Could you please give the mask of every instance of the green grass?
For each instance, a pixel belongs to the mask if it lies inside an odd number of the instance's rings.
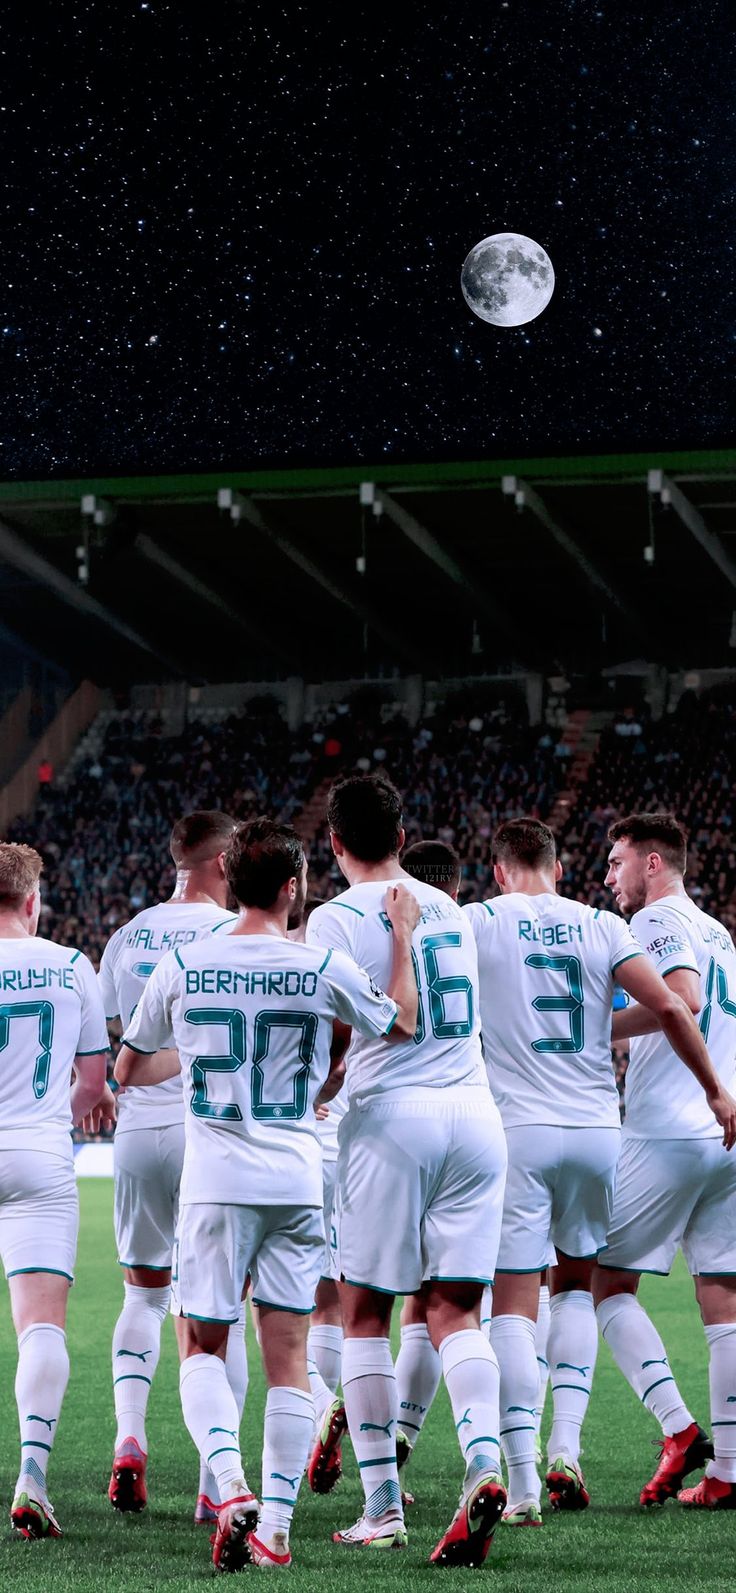
[[[491,1578],[506,1593],[565,1588],[615,1593],[671,1589],[732,1589],[733,1517],[727,1514],[693,1516],[672,1505],[650,1517],[636,1508],[639,1486],[655,1465],[655,1426],[623,1382],[604,1347],[600,1355],[585,1438],[584,1466],[593,1501],[585,1515],[547,1518],[543,1531],[499,1529],[486,1568],[479,1573],[437,1571],[426,1564],[428,1553],[454,1511],[462,1467],[444,1392],[437,1401],[409,1472],[418,1503],[408,1514],[410,1544],[407,1553],[371,1557],[332,1546],[332,1527],[350,1524],[359,1513],[360,1491],[352,1454],[346,1455],[346,1478],[332,1497],[319,1499],[302,1489],[293,1538],[295,1565],[288,1588],[314,1593],[329,1579],[332,1593],[351,1593],[358,1585],[410,1593],[447,1577],[456,1588],[480,1576]],[[117,1517],[106,1497],[114,1428],[110,1382],[110,1340],[121,1297],[121,1277],[115,1262],[111,1223],[111,1186],[100,1180],[81,1184],[82,1223],[77,1285],[71,1295],[69,1334],[72,1373],[51,1465],[50,1492],[66,1535],[61,1541],[33,1543],[15,1540],[8,1526],[0,1528],[0,1585],[17,1593],[154,1593],[202,1588],[211,1580],[207,1532],[191,1522],[198,1472],[197,1457],[181,1421],[174,1339],[170,1323],[149,1407],[151,1505],[142,1518]],[[707,1421],[707,1367],[704,1341],[687,1276],[681,1266],[671,1280],[647,1280],[643,1295],[662,1332],[684,1394],[701,1420]],[[17,1469],[17,1432],[13,1391],[15,1347],[4,1284],[0,1320],[0,1397],[1,1403],[0,1492],[9,1507]],[[264,1389],[257,1349],[249,1343],[251,1384],[244,1424],[244,1453],[248,1478],[258,1487]]]

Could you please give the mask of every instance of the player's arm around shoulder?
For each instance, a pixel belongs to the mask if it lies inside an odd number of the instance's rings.
[[[412,956],[412,934],[420,918],[419,903],[404,886],[389,886],[384,902],[384,910],[392,928],[392,969],[387,991],[381,990],[368,972],[357,964],[354,958],[338,950],[329,949],[320,970],[331,986],[334,1000],[334,1016],[341,1024],[348,1024],[367,1038],[381,1037],[394,1042],[414,1038],[418,1014],[418,991]]]
[[[647,955],[630,959],[618,972],[617,976],[624,989],[654,1015],[672,1048],[693,1074],[704,1090],[708,1104],[723,1131],[723,1143],[729,1151],[736,1143],[736,1102],[722,1084],[711,1060],[693,1013],[686,1003],[652,965]]]
[[[120,1086],[148,1086],[166,1081],[181,1072],[178,1052],[169,1047],[172,1003],[184,968],[177,951],[171,951],[163,957],[148,980],[141,999],[125,1032],[113,1075]]]
[[[639,965],[655,970],[665,980],[668,990],[681,999],[692,1014],[698,1014],[701,1004],[700,979],[696,957],[688,939],[686,928],[671,910],[654,905],[634,915],[629,932],[632,948],[630,954],[635,983],[639,980]],[[613,1019],[612,1036],[614,1043],[656,1032],[662,1027],[660,1016],[640,997],[635,997],[637,1004],[617,1012]],[[622,946],[623,964],[619,963],[614,970],[617,981],[630,993],[629,986],[619,974],[619,968],[628,966],[629,960]],[[625,927],[611,915],[620,930]],[[636,957],[638,951],[646,954]],[[659,998],[662,992],[656,987]],[[654,988],[649,980],[649,989]]]

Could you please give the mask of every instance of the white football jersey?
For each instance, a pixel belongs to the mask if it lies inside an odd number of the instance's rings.
[[[220,930],[226,933],[237,921],[237,917],[213,903],[192,903],[167,901],[143,910],[114,933],[104,950],[99,969],[99,984],[107,1020],[119,1018],[124,1028],[129,1023],[149,978],[162,957],[169,951]],[[150,1090],[134,1089],[124,1091],[119,1098],[118,1133],[140,1128],[164,1128],[184,1121],[184,1105],[181,1081],[176,1077]]]
[[[688,896],[676,895],[660,899],[633,915],[630,928],[662,976],[681,967],[699,972],[703,1004],[699,1016],[699,1024],[715,1068],[724,1086],[733,1093],[736,1086],[736,952],[731,936],[716,919],[706,914]],[[722,1132],[709,1108],[701,1086],[660,1032],[631,1040],[625,1090],[626,1133],[637,1138],[721,1137]]]
[[[375,1038],[388,1034],[396,1018],[397,1006],[349,958],[269,935],[229,935],[201,940],[165,956],[150,979],[123,1039],[136,1049],[150,1054],[164,1045],[171,1029],[181,1060],[187,1109],[185,1113],[186,1147],[181,1189],[181,1201],[258,1205],[323,1205],[322,1160],[313,1103],[329,1071],[333,1023],[336,1018]]]
[[[464,910],[474,932],[478,950],[483,1046],[491,1087],[506,1128],[526,1124],[619,1127],[620,1115],[612,1063],[611,1030],[614,975],[619,965],[642,952],[627,925],[617,916],[550,893],[535,895],[512,893],[487,902],[469,904]]]
[[[349,1100],[404,1090],[434,1090],[457,1086],[487,1086],[480,1042],[477,953],[466,917],[448,894],[412,878],[397,876],[395,883],[405,884],[419,900],[422,918],[413,935],[414,964],[419,990],[419,1015],[415,1038],[392,1046],[389,1055],[377,1040],[354,1035],[345,1060]],[[354,958],[383,989],[390,980],[393,960],[391,926],[383,906],[389,880],[358,884],[311,912],[306,931],[307,944],[320,947],[336,947]]]
[[[80,951],[37,937],[0,939],[0,1150],[39,1149],[72,1159],[70,1098],[71,1072],[75,1056],[108,1052],[109,1046],[105,1017],[92,965]]]

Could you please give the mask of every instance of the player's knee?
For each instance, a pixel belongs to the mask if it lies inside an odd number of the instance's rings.
[[[639,1283],[639,1274],[631,1272],[624,1272],[595,1265],[590,1285],[596,1307],[604,1301],[618,1294],[629,1294],[633,1296],[637,1294]]]

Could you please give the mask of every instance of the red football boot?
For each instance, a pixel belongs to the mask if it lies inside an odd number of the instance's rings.
[[[640,1502],[641,1507],[655,1507],[664,1504],[666,1500],[677,1495],[684,1479],[689,1473],[704,1466],[707,1461],[713,1457],[713,1446],[704,1430],[694,1422],[677,1434],[659,1441],[661,1448],[660,1460],[652,1479],[641,1489]]]
[[[342,1474],[341,1440],[347,1429],[347,1421],[344,1405],[336,1398],[326,1409],[324,1420],[307,1467],[307,1478],[312,1491],[319,1494],[327,1494],[335,1487]]]
[[[147,1504],[146,1472],[147,1458],[134,1438],[128,1437],[115,1451],[112,1472],[108,1490],[108,1495],[113,1508],[122,1512],[141,1512]]]
[[[687,1508],[696,1508],[712,1510],[721,1510],[736,1509],[736,1485],[713,1476],[706,1475],[696,1486],[680,1491],[677,1496],[679,1503]]]
[[[460,1505],[449,1527],[430,1555],[430,1563],[451,1567],[476,1567],[481,1565],[487,1557],[497,1524],[501,1517],[508,1498],[498,1474],[481,1478],[461,1499]]]
[[[211,1539],[213,1547],[212,1560],[215,1569],[222,1572],[236,1572],[251,1562],[251,1553],[248,1542],[249,1535],[257,1527],[259,1514],[257,1500],[251,1492],[226,1501],[219,1507],[216,1530]]]

